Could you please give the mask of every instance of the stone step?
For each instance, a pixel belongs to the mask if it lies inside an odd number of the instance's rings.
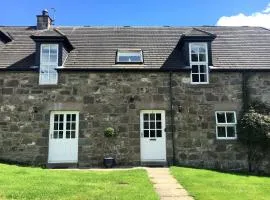
[[[46,167],[50,169],[71,169],[78,168],[78,163],[47,163]]]
[[[141,166],[148,167],[167,167],[168,165],[169,164],[165,161],[142,161],[141,164]]]

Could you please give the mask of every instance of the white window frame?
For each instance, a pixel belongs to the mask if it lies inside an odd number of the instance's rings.
[[[140,49],[118,49],[117,52],[116,58],[116,62],[120,64],[124,63],[125,64],[130,64],[128,63],[133,64],[143,63],[144,61],[143,55],[143,51]],[[140,61],[138,62],[130,62],[132,61],[128,62],[121,62],[119,59],[119,53],[139,53],[140,57]]]
[[[50,68],[56,68],[58,67],[59,51],[59,44],[53,43],[45,43],[40,45],[40,64],[39,81],[39,85],[56,85],[58,82],[58,74],[56,70],[55,69],[54,75],[55,73],[56,77],[53,81],[50,81],[49,76],[50,78]],[[43,58],[42,48],[45,46],[49,46],[47,45],[51,46],[55,46],[57,50],[56,56],[57,54],[56,61],[57,62],[45,62],[42,60]],[[42,73],[42,68],[47,68],[47,71],[48,81],[44,81],[43,77],[45,74],[46,73]],[[49,52],[49,59],[50,57],[50,50]]]
[[[216,128],[216,138],[218,139],[229,140],[233,140],[237,139],[237,128],[236,130],[237,123],[236,112],[234,111],[217,111],[215,112]],[[234,127],[235,129],[235,136],[233,137],[227,137],[227,127]],[[235,122],[233,123],[227,123],[227,120],[226,113],[232,113],[234,114],[234,118]],[[225,123],[218,123],[217,114],[220,113],[225,113]],[[219,137],[218,134],[218,127],[225,127],[225,131],[226,137]]]
[[[208,57],[208,47],[206,42],[192,42],[190,43],[189,44],[189,57],[191,72],[190,74],[191,84],[209,84],[209,74]],[[192,57],[191,50],[192,45],[201,45],[205,48],[206,52],[205,57],[206,55],[206,61],[198,61],[196,62],[192,61]],[[205,74],[205,73],[200,73],[200,65],[205,65],[206,67],[206,80],[205,82],[198,81],[200,82],[193,82],[192,75],[193,74],[198,74],[199,76],[199,80],[200,78],[200,74]],[[198,73],[192,73],[192,67],[193,65],[197,65],[199,66],[198,69]]]

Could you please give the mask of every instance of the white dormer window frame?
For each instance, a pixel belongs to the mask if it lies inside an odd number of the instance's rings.
[[[59,51],[59,44],[53,43],[47,43],[45,44],[41,44],[40,47],[40,62],[39,81],[39,85],[56,85],[58,82],[58,73],[56,69],[58,67]]]
[[[118,49],[117,52],[116,59],[116,63],[122,64],[120,63],[129,64],[134,64],[132,63],[139,64],[137,63],[142,64],[144,62],[143,55],[143,51],[140,49]]]
[[[209,75],[208,56],[208,50],[207,43],[205,42],[192,42],[190,43],[189,44],[189,57],[191,72],[190,76],[191,80],[191,84],[209,84]]]

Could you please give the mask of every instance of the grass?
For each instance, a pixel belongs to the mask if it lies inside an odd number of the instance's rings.
[[[217,172],[209,170],[193,169],[189,168],[177,167],[171,167],[171,172],[181,185],[186,188],[191,195],[197,200],[261,200],[270,200],[270,178],[268,177],[247,176],[243,175],[232,174]]]
[[[131,170],[105,172],[89,171],[84,170],[80,171],[75,171],[53,170],[25,167],[20,167],[12,165],[8,165],[0,164],[0,199],[12,199],[29,200],[33,199],[44,200],[62,200],[66,199],[71,200],[93,200],[97,199],[108,200],[140,199],[153,200],[157,200],[158,196],[154,191],[153,187],[148,178],[146,171],[141,169]]]

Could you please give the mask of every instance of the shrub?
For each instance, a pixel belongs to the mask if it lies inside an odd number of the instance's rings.
[[[247,145],[248,149],[248,155],[249,171],[258,171],[260,164],[262,160],[266,155],[268,149],[270,145],[270,139],[269,135],[270,131],[270,116],[268,116],[265,111],[264,114],[257,112],[252,106],[246,113],[245,112],[240,120],[240,121],[238,129],[238,138],[243,144]],[[262,102],[258,108],[258,104],[257,106],[257,110],[261,111],[261,112],[266,110],[261,106],[263,106]]]
[[[117,134],[114,129],[115,128],[109,127],[105,129],[104,132],[105,137],[115,137]]]

